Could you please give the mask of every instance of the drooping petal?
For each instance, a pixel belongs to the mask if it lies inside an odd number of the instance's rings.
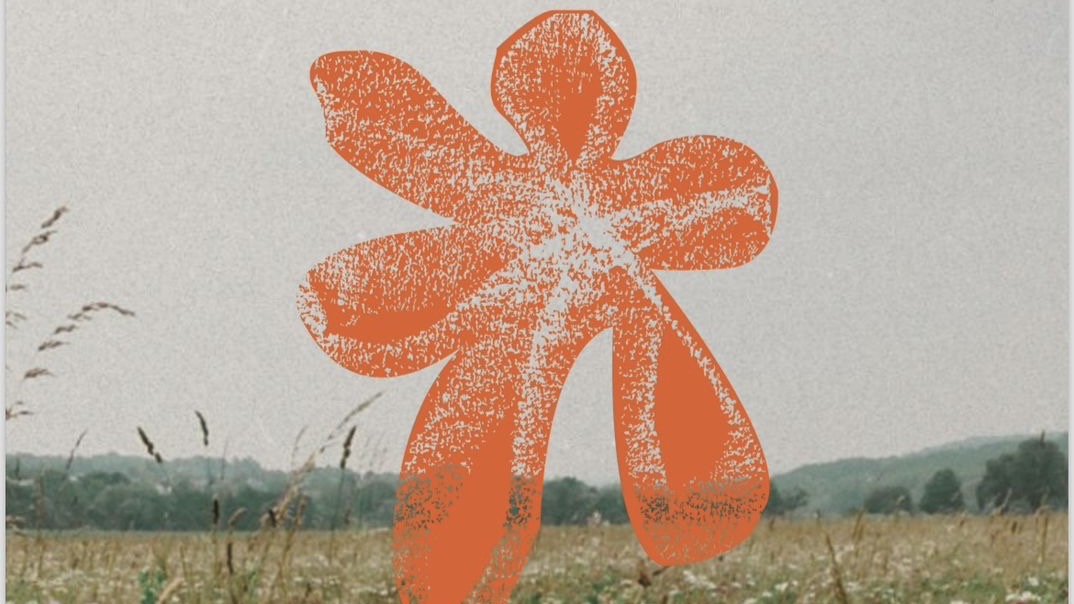
[[[709,559],[738,545],[751,534],[767,502],[769,490],[767,467],[757,436],[729,381],[684,314],[654,277],[625,308],[614,328],[614,385],[616,433],[621,482],[628,512],[644,550],[659,564],[678,565]]]
[[[452,226],[398,234],[362,243],[332,255],[309,272],[306,283],[300,287],[299,311],[308,330],[320,347],[337,363],[359,374],[381,377],[400,375],[419,370],[442,359],[454,351],[464,330],[463,319],[454,310],[459,301],[478,289],[485,278],[501,266],[500,257],[466,227]]]
[[[601,329],[595,296],[587,302],[568,301],[565,308],[548,305],[539,310],[529,304],[504,310],[500,332],[459,350],[430,389],[414,426],[401,471],[394,534],[396,576],[403,602],[507,602],[540,527],[540,505],[548,440],[556,405],[568,373],[583,346]],[[549,329],[559,323],[559,314],[570,315],[581,324],[564,330]]]
[[[500,113],[513,124],[531,152],[542,158],[545,165],[579,162],[583,164],[610,158],[624,133],[632,111],[636,88],[634,67],[626,50],[616,35],[596,13],[589,11],[555,11],[542,14],[522,27],[498,48],[492,82],[493,100]]]
[[[311,68],[311,81],[324,109],[327,138],[337,153],[372,180],[411,202],[466,224],[475,224],[497,214],[497,208],[513,201],[512,187],[518,180],[518,159],[503,152],[468,123],[417,70],[397,58],[376,52],[356,51],[327,54],[319,58]]]
[[[515,466],[516,450],[544,459],[555,406],[565,375],[543,369],[538,383],[526,384],[523,376],[529,377],[519,358],[520,350],[505,350],[494,341],[485,341],[474,347],[464,347],[443,371],[430,391],[415,424],[400,477],[394,534],[396,576],[403,602],[507,601],[540,527],[540,498],[543,486],[543,462],[538,472],[521,472]]]
[[[729,139],[707,136],[695,136],[666,141],[635,157],[613,164],[602,184],[606,210],[615,213],[615,223],[621,235],[651,268],[670,270],[702,270],[736,267],[749,261],[765,248],[775,224],[778,198],[776,184],[764,162],[747,146]]]

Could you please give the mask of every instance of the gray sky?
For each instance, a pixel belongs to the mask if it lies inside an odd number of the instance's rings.
[[[752,418],[773,472],[845,456],[887,456],[970,436],[1066,429],[1068,418],[1068,18],[1064,2],[786,2],[761,5],[744,1],[691,3],[593,2],[630,51],[637,72],[638,100],[617,157],[629,157],[666,138],[710,133],[744,141],[766,161],[780,188],[779,216],[772,242],[755,261],[732,271],[663,274],[667,285],[724,368]],[[496,47],[519,27],[551,5],[515,1],[453,10],[445,3],[320,2],[300,8],[289,2],[116,2],[21,0],[7,2],[7,263],[56,205],[69,204],[59,235],[35,256],[46,268],[25,277],[32,290],[8,298],[32,319],[8,336],[8,363],[17,375],[29,367],[31,350],[61,318],[87,300],[106,299],[137,310],[136,320],[102,317],[71,337],[73,345],[42,353],[33,361],[58,375],[29,384],[20,393],[38,414],[7,425],[7,451],[66,453],[82,430],[90,429],[80,451],[141,453],[134,426],[145,426],[166,458],[201,452],[194,409],[205,412],[213,434],[211,453],[254,457],[272,467],[286,466],[296,433],[308,423],[310,445],[367,395],[385,392],[360,419],[357,449],[368,464],[395,471],[419,404],[442,364],[408,377],[385,380],[359,377],[334,364],[309,338],[296,311],[297,288],[307,270],[333,252],[365,239],[445,222],[374,185],[335,154],[325,140],[323,115],[307,76],[316,57],[335,50],[370,49],[394,54],[418,68],[479,130],[512,153],[525,148],[490,100],[489,80]],[[610,336],[605,332],[586,349],[568,380],[553,431],[548,473],[604,482],[616,476],[611,411]]]

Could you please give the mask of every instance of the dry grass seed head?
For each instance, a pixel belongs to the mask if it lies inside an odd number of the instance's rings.
[[[203,414],[199,411],[195,410],[195,413],[199,422],[199,424],[203,439],[203,445],[208,448],[209,445],[209,429],[207,425],[207,422]]]

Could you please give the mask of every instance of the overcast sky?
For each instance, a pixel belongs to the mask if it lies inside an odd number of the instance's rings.
[[[758,258],[738,270],[661,275],[732,381],[757,429],[773,472],[846,456],[888,456],[971,436],[1065,430],[1068,422],[1068,20],[1065,2],[755,2],[592,2],[631,52],[639,92],[632,120],[616,156],[629,157],[666,138],[713,133],[745,142],[767,162],[780,188],[779,218],[772,241]],[[336,50],[369,49],[390,53],[414,65],[483,133],[512,153],[525,147],[490,102],[489,81],[496,46],[544,9],[529,1],[456,8],[454,3],[319,2],[302,9],[292,2],[153,2],[13,0],[7,3],[6,226],[8,263],[56,205],[69,205],[58,235],[34,257],[46,266],[24,278],[31,290],[9,295],[9,304],[32,318],[8,335],[8,398],[28,366],[48,367],[57,376],[30,382],[18,393],[37,414],[7,424],[7,450],[65,454],[85,428],[81,453],[142,453],[134,427],[144,426],[166,458],[202,452],[194,410],[205,412],[212,432],[211,453],[253,457],[274,468],[287,466],[295,436],[305,424],[310,446],[366,396],[385,393],[360,419],[357,450],[365,465],[396,471],[420,400],[443,364],[397,380],[362,378],[334,364],[311,340],[296,313],[296,291],[307,270],[328,255],[361,240],[445,222],[378,187],[339,158],[325,140],[322,111],[307,78],[316,57]],[[605,332],[586,349],[568,380],[553,431],[548,473],[604,482],[616,477],[611,412],[611,337]],[[35,345],[74,308],[100,298],[134,309],[138,318],[102,317],[71,337],[72,344],[31,357]]]

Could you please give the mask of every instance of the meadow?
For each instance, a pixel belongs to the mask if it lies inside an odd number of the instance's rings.
[[[511,601],[522,603],[682,603],[895,602],[988,603],[1066,602],[1068,587],[1067,514],[1044,512],[1028,516],[860,516],[837,519],[766,519],[746,544],[716,559],[690,566],[661,568],[646,559],[629,526],[549,527],[543,529]],[[279,526],[252,533],[153,533],[7,532],[7,601],[17,603],[152,602],[398,602],[392,581],[390,535],[387,529],[329,532]]]

